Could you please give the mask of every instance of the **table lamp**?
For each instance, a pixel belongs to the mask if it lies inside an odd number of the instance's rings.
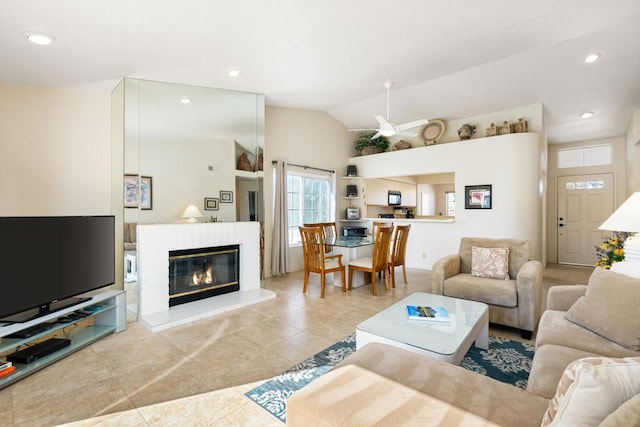
[[[640,236],[636,233],[640,231],[640,192],[634,192],[598,229],[603,230],[625,232],[634,232],[636,234],[627,238],[624,243],[625,261],[634,262],[640,262]]]
[[[181,217],[184,218],[188,218],[187,222],[190,223],[194,223],[198,222],[197,218],[202,218],[203,216],[199,209],[194,205],[189,205],[185,210]]]

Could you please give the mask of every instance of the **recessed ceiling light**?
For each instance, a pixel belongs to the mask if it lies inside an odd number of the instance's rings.
[[[592,53],[585,57],[584,62],[587,63],[592,63],[600,59],[601,55],[598,53]]]
[[[181,103],[184,104],[188,104],[192,102],[192,99],[187,97],[182,97],[180,100]]]
[[[241,71],[236,69],[232,69],[227,71],[227,75],[231,77],[236,77],[240,75]]]
[[[55,37],[44,33],[36,32],[24,32],[22,35],[30,42],[34,44],[44,46],[52,44],[56,41]]]
[[[586,119],[590,118],[594,116],[594,112],[585,112],[580,115],[580,118]]]

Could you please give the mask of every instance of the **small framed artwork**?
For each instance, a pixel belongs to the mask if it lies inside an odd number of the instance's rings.
[[[206,210],[210,210],[215,211],[219,210],[219,199],[217,198],[205,198],[204,201],[204,209]]]
[[[475,185],[473,186],[465,186],[465,209],[492,209],[492,185]]]
[[[138,175],[128,174],[124,174],[124,208],[138,208],[138,193],[139,179]]]
[[[141,176],[139,184],[140,188],[139,187],[140,193],[140,208],[143,210],[152,210],[152,177],[148,176]]]
[[[220,191],[220,202],[223,203],[233,203],[233,191]]]

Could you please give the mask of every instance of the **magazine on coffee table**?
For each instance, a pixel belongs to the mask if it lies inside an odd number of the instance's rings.
[[[442,324],[443,323],[450,323],[451,319],[445,308],[441,306],[421,306],[407,305],[407,312],[409,320],[414,320],[426,322]]]

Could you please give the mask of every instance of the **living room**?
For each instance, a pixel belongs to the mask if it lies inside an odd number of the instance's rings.
[[[44,67],[23,67],[18,59],[9,62],[7,69],[18,70],[24,77],[7,76],[0,79],[0,149],[0,216],[81,215],[99,215],[112,213],[112,196],[114,187],[122,178],[113,174],[112,143],[112,88],[121,78],[128,77],[157,79],[160,74],[138,72],[133,74],[116,67],[103,70],[92,77],[79,77],[74,82],[65,77],[47,84],[35,77],[45,74]],[[616,205],[622,203],[627,196],[640,188],[640,173],[635,166],[640,159],[637,142],[640,137],[640,102],[628,107],[616,117],[617,131],[564,141],[550,136],[559,125],[542,99],[529,98],[527,102],[514,104],[493,102],[488,96],[485,103],[471,107],[455,107],[465,96],[461,91],[469,86],[454,86],[459,80],[468,78],[470,87],[488,85],[494,92],[501,92],[496,80],[510,80],[508,75],[493,76],[491,80],[482,79],[489,70],[482,67],[484,60],[476,58],[473,66],[465,62],[466,72],[450,81],[449,91],[453,93],[446,97],[438,97],[436,92],[419,100],[420,104],[433,104],[426,113],[429,119],[444,117],[453,133],[464,122],[478,122],[477,139],[484,137],[484,128],[493,122],[525,116],[540,137],[540,145],[533,151],[519,152],[515,150],[515,155],[524,156],[516,162],[500,147],[492,156],[488,152],[477,175],[459,175],[460,185],[508,182],[515,170],[519,173],[534,170],[535,176],[527,175],[527,199],[514,199],[515,188],[502,191],[500,205],[489,215],[485,212],[461,212],[452,235],[451,228],[439,230],[434,235],[432,229],[422,231],[418,235],[427,236],[424,244],[410,243],[410,252],[421,254],[412,261],[408,290],[421,290],[433,262],[442,256],[457,251],[458,237],[475,232],[481,224],[480,234],[512,234],[534,241],[536,258],[555,264],[557,257],[554,237],[556,230],[553,192],[548,189],[556,184],[549,180],[553,169],[541,160],[540,154],[555,153],[555,144],[562,141],[567,148],[612,143],[616,153],[616,171],[625,170],[617,174]],[[355,156],[353,145],[355,134],[347,131],[348,127],[368,126],[375,123],[374,114],[384,114],[383,82],[390,78],[398,80],[401,84],[397,92],[392,92],[390,111],[395,121],[402,122],[400,112],[407,109],[406,105],[419,103],[413,98],[403,102],[399,95],[407,95],[420,80],[402,79],[403,75],[383,75],[379,73],[367,82],[363,95],[348,102],[334,104],[334,108],[315,108],[310,99],[323,98],[324,86],[305,94],[309,101],[306,106],[293,107],[278,99],[278,92],[267,85],[262,87],[220,79],[205,86],[265,93],[267,99],[265,113],[265,176],[264,180],[265,220],[265,258],[267,286],[290,301],[297,321],[313,323],[314,328],[307,338],[303,338],[302,329],[291,333],[291,319],[278,329],[280,335],[298,335],[298,349],[292,339],[288,353],[271,366],[268,373],[254,368],[260,363],[256,357],[240,367],[256,373],[242,378],[248,382],[263,379],[275,371],[279,372],[353,331],[355,318],[344,324],[330,323],[337,333],[329,335],[322,332],[321,312],[302,313],[305,305],[320,305],[325,303],[314,297],[308,301],[302,298],[300,270],[303,264],[300,248],[292,248],[292,274],[279,283],[277,278],[270,277],[272,206],[271,160],[280,160],[334,170],[341,176],[348,164],[359,164],[364,160]],[[37,5],[33,3],[24,8],[10,1],[1,7],[3,24],[15,18],[10,25],[4,25],[1,33],[5,39],[12,39],[9,49],[2,49],[4,53],[23,49],[20,33],[32,29],[27,24],[39,26],[44,30],[47,26],[26,18],[32,16],[42,20],[43,10],[35,11]],[[614,13],[615,17],[607,16],[605,26],[618,22],[626,23],[639,12],[635,5],[625,3],[627,18],[622,7]],[[520,51],[512,46],[508,56],[500,58],[491,56],[491,52],[480,48],[471,56],[484,57],[491,63],[504,61],[526,49],[523,44]],[[404,164],[373,166],[379,170],[385,168],[377,176],[395,176],[407,172]],[[357,104],[360,99],[367,101],[361,118],[346,118],[352,114],[349,107],[340,112],[340,105]],[[119,410],[158,402],[159,391],[154,398],[131,399],[132,404],[115,405]],[[161,81],[202,85],[201,78],[190,81],[187,75],[169,75]],[[91,56],[74,56],[66,62],[69,67],[88,68]],[[0,400],[15,408],[30,409],[15,403],[20,395],[8,396],[8,390],[1,390]],[[587,283],[583,269],[569,269],[576,277],[560,279],[560,283],[575,281]],[[62,368],[73,369],[71,357],[59,370],[50,370],[49,381],[58,382]],[[39,55],[53,55],[45,50],[30,50],[28,55],[37,65]],[[371,303],[375,309],[380,309],[394,301],[397,296],[388,296],[378,303]],[[442,82],[443,76],[429,76],[422,79],[431,81],[429,88]],[[347,91],[339,78],[335,78],[333,92]],[[624,52],[612,52],[609,56],[633,56],[633,45]],[[80,418],[49,418],[45,424],[72,421]],[[414,153],[437,147],[420,147],[421,142],[414,140]],[[222,335],[230,346],[235,345],[227,327]],[[593,127],[576,119],[570,124],[574,128]],[[69,37],[58,34],[58,39],[52,47],[63,45]],[[142,332],[131,326],[131,340],[141,337]],[[275,73],[268,64],[269,60],[263,57],[265,74]],[[637,102],[638,95],[635,85],[626,89]],[[247,320],[229,316],[229,323],[239,322],[245,326]],[[107,352],[114,350],[106,348],[110,342],[106,340],[97,347]],[[638,67],[635,62],[623,73],[635,73]],[[369,295],[360,290],[359,301],[369,301]],[[546,179],[546,186],[539,194],[537,183]],[[358,169],[370,177],[376,176],[363,166]],[[333,315],[346,315],[346,301],[344,306]],[[452,149],[461,143],[451,140],[451,144],[441,144]],[[591,4],[590,17],[597,15],[597,8]],[[378,41],[385,33],[367,35]],[[504,211],[504,203],[513,203],[513,209]],[[540,55],[544,47],[536,45],[535,53]],[[471,172],[469,159],[462,168]],[[237,346],[249,352],[245,341]],[[517,80],[511,84],[520,87],[524,81]],[[562,8],[559,12],[566,20],[566,9]],[[275,342],[279,337],[263,333]],[[544,17],[554,11],[545,7]],[[165,390],[169,398],[180,397]],[[449,49],[454,51],[460,46],[453,43]],[[406,121],[419,118],[406,114]],[[98,414],[79,411],[88,417]],[[162,62],[148,65],[162,68]],[[207,390],[198,386],[193,393]],[[489,32],[492,26],[488,25],[481,30]],[[502,27],[502,38],[509,32]],[[297,45],[296,53],[306,50]],[[33,395],[36,391],[29,389],[26,395]],[[268,319],[273,322],[279,317],[275,315]],[[89,17],[91,11],[80,8]],[[251,318],[265,320],[252,313]],[[400,46],[385,45],[389,50]],[[165,340],[154,336],[150,341]],[[520,220],[527,217],[525,227]],[[236,218],[220,218],[226,222]],[[425,7],[413,4],[420,11]],[[120,16],[111,16],[115,23]],[[548,90],[563,91],[551,86]],[[346,63],[349,57],[339,57]],[[102,89],[96,89],[98,79]],[[224,69],[228,64],[217,63]],[[448,20],[451,29],[456,25]],[[232,9],[225,13],[240,12]],[[449,10],[448,15],[459,13]],[[190,352],[185,344],[184,353]],[[141,375],[140,384],[146,381]],[[54,61],[65,62],[58,57]],[[547,68],[554,69],[551,62]],[[282,305],[277,310],[286,310]],[[516,16],[518,11],[510,9]]]

